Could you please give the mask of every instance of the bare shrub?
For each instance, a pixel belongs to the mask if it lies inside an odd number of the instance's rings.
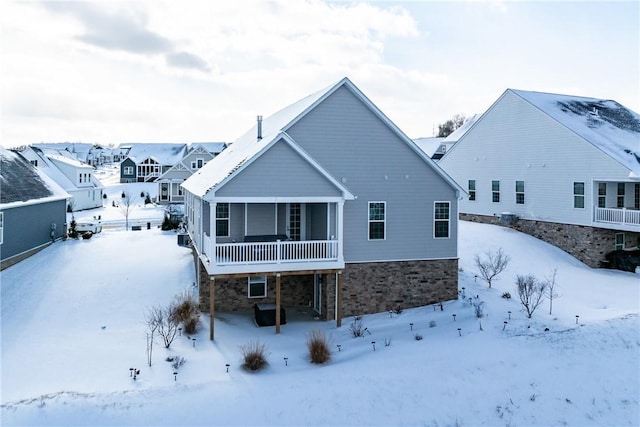
[[[198,304],[193,295],[189,291],[185,291],[175,296],[175,314],[179,323],[182,323],[186,334],[195,334],[197,331],[197,326],[199,322],[199,315]]]
[[[434,320],[430,320],[429,325],[430,328],[432,328],[436,326],[436,321]]]
[[[546,295],[549,300],[549,314],[552,315],[553,300],[560,295],[556,292],[556,288],[557,284],[556,281],[557,271],[557,267],[551,271],[549,276],[545,277],[546,291]]]
[[[240,347],[240,350],[243,356],[243,363],[242,367],[248,371],[255,372],[260,370],[267,366],[268,363],[266,359],[267,349],[266,344],[263,344],[258,341],[254,341]]]
[[[485,302],[481,301],[477,301],[473,303],[474,311],[477,318],[481,318],[485,316],[484,315]]]
[[[307,345],[309,352],[311,363],[322,364],[328,361],[331,356],[329,340],[324,330],[313,330],[307,334]]]
[[[534,312],[544,299],[547,285],[546,282],[540,282],[535,276],[531,275],[524,276],[518,275],[516,282],[517,291],[521,304],[525,307],[528,317],[531,318]]]
[[[177,371],[186,361],[186,359],[184,357],[180,356],[176,356],[172,358],[171,359],[171,366],[173,367],[174,371]]]
[[[150,331],[156,331],[162,337],[165,348],[169,348],[175,337],[178,330],[179,322],[175,313],[175,305],[172,304],[165,308],[153,307],[147,311],[146,322]]]
[[[354,319],[350,325],[349,329],[353,337],[363,337],[365,333],[365,329],[361,316],[355,316]]]
[[[496,252],[489,251],[485,252],[483,258],[476,254],[474,257],[475,264],[478,269],[483,280],[487,282],[489,287],[491,287],[494,280],[496,280],[497,276],[506,269],[510,261],[510,257],[504,252],[502,248],[499,248]]]

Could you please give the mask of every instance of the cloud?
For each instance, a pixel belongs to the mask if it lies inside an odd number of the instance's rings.
[[[182,51],[178,52],[170,53],[166,55],[166,61],[168,65],[173,67],[199,70],[205,72],[211,71],[207,62],[202,58],[196,55],[186,52]]]
[[[85,33],[76,37],[76,39],[85,43],[110,50],[116,50],[139,54],[151,54],[169,52],[173,50],[172,42],[160,35],[146,28],[148,21],[146,13],[140,9],[130,8],[126,10],[118,9],[109,11],[89,2],[44,2],[43,4],[47,9],[56,13],[69,15],[80,21],[84,27]]]

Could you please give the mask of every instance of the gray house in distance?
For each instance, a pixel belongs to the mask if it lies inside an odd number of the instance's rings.
[[[39,171],[27,160],[19,154],[0,148],[0,262],[0,269],[4,269],[33,254],[66,235],[66,206],[69,195],[44,173]]]
[[[263,120],[260,115],[254,127],[185,181],[185,213],[196,260],[201,308],[211,313],[211,340],[215,310],[246,310],[260,303],[275,304],[275,327],[280,332],[281,307],[311,306],[319,317],[335,320],[339,327],[344,316],[419,306],[457,298],[458,268],[457,241],[458,198],[465,192],[400,130],[346,77],[332,86],[307,97]]]

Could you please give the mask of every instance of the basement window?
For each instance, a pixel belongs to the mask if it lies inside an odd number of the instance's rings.
[[[253,277],[248,277],[248,298],[263,298],[267,296],[267,276],[257,276]]]

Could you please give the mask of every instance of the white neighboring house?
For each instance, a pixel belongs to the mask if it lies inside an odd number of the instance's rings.
[[[48,149],[43,149],[31,146],[24,150],[21,154],[35,166],[53,180],[68,193],[71,197],[68,202],[74,211],[96,208],[102,207],[104,187],[94,175],[94,168],[88,165],[64,155],[56,150]]]
[[[468,191],[469,198],[460,202],[461,219],[503,223],[519,229],[560,247],[592,267],[602,266],[607,253],[615,250],[638,248],[640,236],[640,115],[611,100],[507,89],[499,98],[467,131],[438,163]]]
[[[446,137],[425,137],[414,139],[414,143],[431,158],[436,161],[442,158],[451,147],[462,137],[478,118],[477,114],[469,118],[456,130]]]

